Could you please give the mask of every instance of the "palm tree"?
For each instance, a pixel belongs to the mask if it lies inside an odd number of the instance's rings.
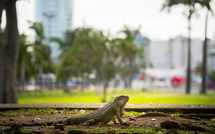
[[[188,42],[188,55],[187,76],[186,93],[188,94],[190,93],[190,89],[191,85],[190,86],[191,80],[191,19],[196,10],[195,6],[197,5],[195,4],[201,4],[199,5],[206,6],[208,8],[209,8],[208,3],[203,0],[166,0],[164,4],[163,5],[162,10],[166,8],[170,9],[168,10],[169,12],[172,6],[173,8],[173,6],[181,4],[187,7],[188,7],[188,14],[186,16],[188,20],[188,33],[189,37]],[[208,0],[206,1],[211,1],[209,0]]]
[[[37,67],[39,74],[38,76],[39,90],[42,91],[42,74],[46,72],[53,72],[53,66],[52,61],[50,56],[51,52],[50,46],[49,46],[46,44],[47,40],[44,34],[44,32],[43,27],[41,23],[33,23],[31,27],[30,28],[34,30],[36,34],[36,38],[34,44],[32,44],[32,45],[34,49],[34,56],[35,64]]]
[[[94,50],[98,50],[100,44],[96,42],[98,40],[103,38],[98,37],[98,33],[92,29],[90,28],[81,28],[75,30],[70,33],[67,33],[67,37],[68,36],[66,41],[61,40],[52,38],[52,41],[55,41],[59,43],[63,52],[62,54],[60,63],[58,67],[57,74],[58,79],[65,83],[65,89],[67,88],[66,86],[66,82],[67,78],[72,77],[80,77],[82,80],[82,85],[81,90],[83,93],[84,89],[85,81],[88,76],[92,71],[93,67],[97,65],[96,60],[96,59],[102,57],[95,54],[102,53],[101,48],[98,52],[98,53]]]
[[[62,53],[61,54],[59,58],[62,58],[63,54],[67,52],[68,49],[69,51],[69,49],[73,44],[77,33],[82,29],[79,28],[77,28],[71,31],[66,31],[64,35],[64,38],[52,37],[49,39],[51,42],[55,42],[59,45],[59,49],[60,48]]]
[[[210,11],[213,15],[213,10],[211,8],[210,4],[211,0],[203,0],[201,4],[201,6],[205,7],[204,6],[207,8],[207,9],[205,21],[205,38],[203,46],[203,51],[202,62],[203,60],[202,69],[202,81],[201,92],[199,93],[206,94],[206,83],[207,77],[206,79],[207,75],[207,36],[208,20],[208,15]]]
[[[80,28],[77,28],[71,31],[67,31],[64,35],[64,38],[52,37],[49,40],[58,44],[61,51],[61,53],[59,57],[60,62],[57,66],[55,70],[55,72],[57,76],[58,80],[62,81],[64,85],[64,92],[69,92],[69,90],[67,84],[67,78],[69,78],[70,74],[70,65],[68,64],[68,60],[72,61],[71,60],[68,50],[69,50],[73,43],[77,33],[78,33],[79,29]]]
[[[28,51],[28,48],[31,47],[30,45],[26,44],[26,35],[22,34],[21,36],[20,34],[20,46],[18,59],[17,68],[17,79],[19,79],[20,80],[22,89],[21,90],[23,93],[24,89],[25,80],[29,80],[30,78],[36,74],[35,71],[35,67],[33,62],[32,61],[32,53]]]
[[[141,57],[142,51],[141,49],[137,47],[137,46],[134,42],[135,37],[137,34],[138,30],[131,31],[128,27],[125,26],[124,30],[122,32],[125,36],[125,38],[121,39],[120,38],[119,49],[120,55],[122,59],[121,64],[120,74],[123,79],[124,79],[125,83],[125,88],[130,89],[131,89],[131,85],[132,77],[134,74],[138,72],[138,66],[135,60],[138,56]]]

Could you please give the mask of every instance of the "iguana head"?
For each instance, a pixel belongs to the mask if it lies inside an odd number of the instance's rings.
[[[129,100],[129,96],[123,95],[118,96],[115,100],[115,102],[116,102],[118,106],[120,106],[124,107],[128,100]]]
[[[120,116],[124,115],[124,108],[126,104],[129,99],[129,96],[123,95],[116,97],[115,102],[119,107],[120,105]]]

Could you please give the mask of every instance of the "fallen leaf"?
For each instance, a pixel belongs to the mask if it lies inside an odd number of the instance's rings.
[[[156,121],[156,119],[155,118],[151,118],[152,121]]]
[[[39,118],[35,118],[34,121],[38,120],[42,120]]]
[[[85,113],[85,110],[80,110],[80,111],[82,114]]]
[[[147,114],[144,112],[140,113],[143,114]]]

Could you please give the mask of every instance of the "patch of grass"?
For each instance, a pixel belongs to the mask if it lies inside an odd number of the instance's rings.
[[[148,133],[159,134],[164,133],[167,131],[165,130],[157,130],[149,128],[145,128],[142,126],[134,126],[130,125],[129,127],[125,128],[121,128],[105,127],[101,127],[94,129],[77,129],[75,130],[81,131],[85,131],[89,133],[106,133],[110,132],[115,133]]]
[[[129,111],[130,112],[125,111],[125,113],[124,111],[125,115],[142,115],[142,113],[141,112]]]
[[[49,108],[40,108],[42,109],[38,109],[38,111],[41,115],[45,115],[43,114],[47,115],[53,113],[54,113],[55,109]]]
[[[171,116],[176,116],[177,117],[183,115],[180,113],[174,112],[176,113],[171,114]]]
[[[23,109],[15,110],[5,111],[3,114],[4,117],[8,117],[23,116],[39,115],[40,115],[59,114],[57,113],[62,114],[69,115],[73,114],[78,115],[89,114],[89,113],[94,111],[90,110],[77,110],[79,109],[71,110],[69,109],[57,110],[50,108],[43,108],[37,109],[32,108],[30,109]],[[47,120],[52,120],[48,118]]]
[[[73,114],[78,115],[89,114],[89,113],[94,111],[90,110],[81,110],[77,109],[73,110],[67,109],[63,109],[62,112],[67,115],[69,115]]]
[[[200,132],[196,131],[198,132],[190,131],[182,130],[178,130],[176,131],[180,134],[205,134],[204,132]]]
[[[102,101],[97,97],[95,92],[87,91],[83,93],[75,91],[71,91],[70,93],[65,93],[61,90],[53,90],[52,92],[48,91],[40,92],[33,92],[19,93],[18,96],[18,100],[20,104],[35,103],[90,103],[97,103]]]
[[[20,130],[22,134],[26,134],[33,133],[32,129],[22,128],[20,129],[22,130]]]
[[[155,92],[145,91],[146,92],[140,91],[128,91],[124,90],[126,91],[122,91],[122,94],[128,94],[130,98],[129,101],[129,103],[136,104],[151,104],[149,103],[158,104],[214,104],[215,102],[215,94],[202,95],[198,94],[179,94],[175,93],[159,92],[160,91]],[[117,95],[119,94],[118,92]]]
[[[8,117],[23,116],[37,115],[38,114],[43,115],[47,115],[53,113],[54,113],[55,109],[49,108],[48,108],[32,109],[34,108],[30,109],[25,109],[13,110],[7,111],[3,113],[3,116]]]
[[[113,94],[113,98],[119,95],[129,95],[130,98],[128,103],[135,104],[187,104],[214,104],[215,102],[215,93],[211,94],[204,95],[202,94],[187,94],[189,95],[183,94],[172,93],[157,91],[155,92],[154,90],[150,91],[130,90],[121,90],[123,91],[118,91]],[[35,103],[101,103],[102,99],[97,96],[99,94],[94,91],[88,91],[88,90],[83,93],[79,91],[75,90],[73,90],[69,93],[65,93],[61,90],[53,90],[52,92],[49,91],[45,91],[41,93],[39,92],[35,92],[19,93],[18,96],[18,100],[20,104]],[[109,101],[112,99],[110,95],[113,93],[109,91],[108,90],[107,100]]]
[[[214,128],[215,130],[215,122],[211,123],[210,123],[205,126],[208,126],[210,128]]]
[[[2,131],[8,130],[12,127],[9,126],[0,126],[0,134],[1,132]]]
[[[12,117],[16,116],[16,113],[13,111],[8,111],[4,113],[3,112],[3,116],[8,117]]]

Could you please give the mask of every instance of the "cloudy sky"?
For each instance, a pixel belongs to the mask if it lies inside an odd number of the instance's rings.
[[[143,35],[148,37],[152,40],[161,41],[165,41],[169,39],[180,35],[187,36],[188,31],[187,30],[188,25],[186,17],[182,14],[187,10],[182,6],[174,6],[169,14],[167,10],[161,11],[161,6],[165,0],[74,0],[73,11],[73,27],[89,26],[97,29],[105,31],[109,31],[114,35],[118,31],[122,30],[125,25],[133,29],[140,27],[141,32]],[[29,20],[34,22],[34,4],[35,0],[21,0],[17,2],[17,8],[19,23],[19,29],[20,33],[33,34],[28,30],[29,24],[26,22]],[[204,34],[205,16],[206,10],[198,10],[198,15],[193,16],[192,23],[192,37],[197,38],[204,39]],[[214,40],[215,32],[215,17],[210,16],[209,14],[208,37]],[[215,11],[215,5],[213,0],[213,8]],[[5,23],[5,19],[3,19],[3,26]]]

